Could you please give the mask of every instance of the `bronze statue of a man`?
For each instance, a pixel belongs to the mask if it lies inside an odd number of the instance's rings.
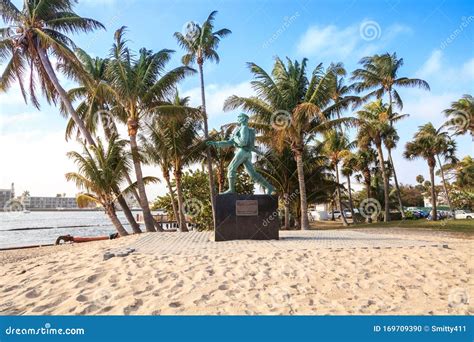
[[[238,167],[243,164],[246,171],[248,173],[252,180],[264,187],[266,194],[272,194],[274,191],[274,187],[260,174],[254,169],[252,162],[252,151],[255,151],[255,130],[248,127],[248,123],[249,117],[245,114],[241,113],[238,117],[239,126],[232,135],[229,140],[220,141],[216,142],[212,141],[207,142],[207,144],[219,148],[234,147],[236,148],[234,157],[228,167],[228,177],[229,189],[223,193],[235,193],[235,185]]]

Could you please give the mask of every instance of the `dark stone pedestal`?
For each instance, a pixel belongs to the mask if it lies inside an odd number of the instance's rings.
[[[266,240],[279,239],[279,235],[280,221],[278,215],[278,196],[274,195],[252,195],[230,194],[220,194],[216,196],[216,218],[215,241],[241,240],[245,239],[258,240]]]

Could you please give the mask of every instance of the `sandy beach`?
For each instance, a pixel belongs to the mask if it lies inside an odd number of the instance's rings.
[[[319,232],[311,232],[312,236],[299,232],[284,233],[282,240],[264,244],[252,241],[217,243],[208,240],[209,233],[194,233],[192,242],[184,233],[153,233],[100,242],[0,252],[0,314],[31,315],[150,315],[259,314],[334,315],[338,314],[425,315],[474,315],[473,253],[473,240],[456,238],[430,233],[407,234],[394,230],[383,232],[368,229],[360,233],[327,233],[329,237],[317,239]],[[127,256],[104,260],[103,256],[106,251],[118,251],[129,246],[136,246],[136,251]],[[365,246],[357,241],[358,235],[370,242]]]

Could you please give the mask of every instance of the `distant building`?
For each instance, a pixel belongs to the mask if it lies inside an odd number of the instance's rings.
[[[78,208],[77,202],[75,197],[62,197],[56,196],[58,197],[25,197],[23,203],[26,209],[74,209]]]
[[[437,195],[437,203],[436,201],[437,206],[447,206],[448,204],[447,200],[444,194],[445,193],[441,194],[441,193]],[[432,206],[431,200],[431,196],[425,196],[423,199],[424,203],[424,207],[431,208]]]
[[[0,189],[0,210],[2,211],[4,210],[6,205],[13,199],[14,199],[15,195],[14,187],[14,183],[12,183],[10,189]]]

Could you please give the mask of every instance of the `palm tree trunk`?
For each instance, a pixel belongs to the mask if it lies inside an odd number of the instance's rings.
[[[437,221],[438,220],[437,215],[437,204],[435,188],[435,182],[434,165],[431,163],[429,163],[429,167],[431,184],[431,193],[432,213],[432,219],[433,221]]]
[[[391,149],[389,148],[387,148],[390,165],[391,165],[394,178],[394,182],[395,184],[397,197],[399,205],[399,208],[401,213],[402,219],[405,219],[405,213],[403,208],[403,204],[402,202],[400,189],[398,181],[396,172],[391,153]]]
[[[377,142],[376,145],[378,153],[378,158],[384,184],[384,199],[385,205],[384,218],[384,222],[386,222],[390,221],[389,214],[389,185],[388,178],[385,167],[383,153],[382,149],[381,142]]]
[[[219,193],[223,192],[224,191],[225,179],[225,172],[222,163],[220,163],[218,168],[217,171],[218,183],[218,187]]]
[[[371,185],[370,170],[368,167],[364,172],[364,178],[366,189],[367,199],[371,198]],[[366,222],[368,223],[372,223],[372,219],[371,216],[367,215]]]
[[[290,228],[290,204],[289,195],[288,193],[284,193],[284,229],[289,230]]]
[[[303,164],[303,160],[301,151],[295,151],[295,156],[297,167],[297,171],[299,186],[300,195],[301,215],[301,230],[309,230],[309,225],[307,207],[307,201],[305,181]]]
[[[350,209],[352,217],[353,222],[355,222],[354,210],[352,194],[351,183],[350,177],[351,176],[347,175],[348,193]]]
[[[340,188],[340,181],[339,176],[338,163],[335,163],[336,178],[337,186],[336,190],[337,192],[338,201],[340,208],[341,216],[343,223],[344,226],[348,226],[348,223],[346,218],[344,212],[342,204],[342,200]]]
[[[122,210],[134,233],[139,234],[137,233],[142,233],[142,231],[136,221],[128,205],[122,195],[116,193],[117,197],[117,201],[122,209]]]
[[[175,193],[174,195],[174,190],[172,187],[170,179],[168,170],[163,169],[163,175],[165,179],[166,185],[167,183],[168,190],[171,200],[172,208],[174,217],[179,224],[180,221],[180,217],[178,213],[178,209],[176,204]]]
[[[448,190],[444,172],[439,155],[437,155],[438,162],[440,167],[440,172],[442,179],[443,184],[443,188],[445,193],[448,204],[454,220],[455,218],[455,214],[450,198],[449,192]]]
[[[178,203],[179,225],[179,230],[182,232],[188,232],[184,208],[184,202],[182,193],[181,182],[181,170],[175,168],[174,176],[175,176],[176,187]]]
[[[105,208],[106,212],[110,219],[120,236],[124,236],[128,235],[128,233],[123,226],[117,216],[114,208],[112,207],[114,206],[109,206],[111,207]]]
[[[86,140],[89,145],[94,145],[95,147],[95,142],[87,128],[82,120],[78,115],[73,106],[65,90],[61,85],[53,68],[50,62],[46,52],[38,43],[36,47],[42,64],[50,80],[54,86],[60,97],[69,114],[76,124],[81,133]]]
[[[209,145],[206,149],[206,157],[208,174],[209,180],[209,184],[211,199],[211,204],[213,216],[213,221],[215,226],[215,202],[214,204],[216,193],[215,188],[213,171],[212,166],[212,161],[210,147]],[[204,83],[203,66],[203,62],[198,63],[200,76],[201,96],[202,104],[202,109],[204,128],[204,136],[206,140],[209,138],[208,127],[208,121],[206,109],[205,88]]]
[[[142,209],[144,218],[145,226],[147,232],[156,232],[154,221],[155,221],[151,214],[143,180],[143,176],[141,167],[141,163],[139,155],[137,142],[135,134],[130,134],[130,144],[133,162],[136,175],[138,191],[139,192],[140,202],[139,202]]]
[[[103,128],[107,141],[109,141],[114,133],[118,134],[115,129],[113,132],[110,125],[110,123],[105,120],[104,116],[101,116],[101,119]],[[137,189],[132,189],[132,193],[139,204],[140,200],[138,194],[139,193],[135,190]],[[128,172],[125,175],[125,177],[129,186],[133,184],[133,183]],[[103,110],[109,111],[110,110],[107,106],[107,108],[103,108]],[[133,219],[133,220],[136,225],[135,219]],[[128,205],[126,205],[127,207],[128,209]],[[115,194],[119,195],[118,193]]]

